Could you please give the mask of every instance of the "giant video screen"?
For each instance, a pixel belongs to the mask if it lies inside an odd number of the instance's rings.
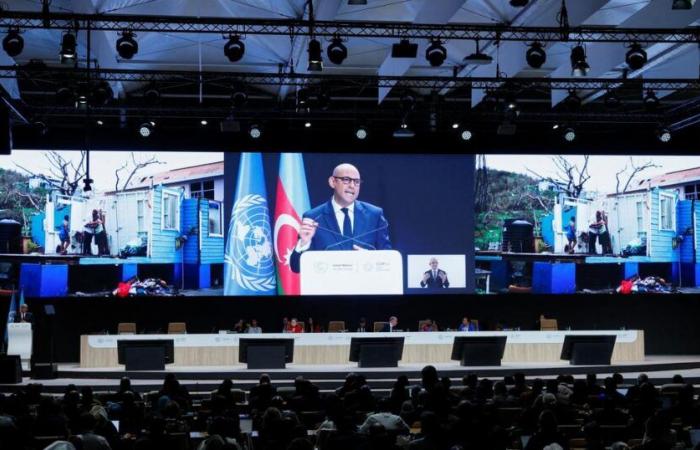
[[[548,155],[521,155],[477,155],[475,167],[474,213],[476,219],[474,238],[478,293],[587,294],[652,294],[695,292],[700,284],[698,232],[700,225],[700,156]]]
[[[233,296],[266,295],[366,295],[443,294],[473,292],[473,216],[471,212],[471,198],[473,186],[473,155],[408,154],[284,153],[226,153],[227,191],[234,194],[227,202],[227,229],[224,270],[224,294]]]

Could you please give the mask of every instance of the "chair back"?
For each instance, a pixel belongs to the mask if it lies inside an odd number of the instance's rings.
[[[328,332],[342,332],[346,330],[344,321],[330,321],[328,325]]]
[[[130,323],[119,323],[117,333],[120,334],[136,334],[136,324],[132,322],[128,322]]]
[[[168,325],[168,329],[167,333],[170,334],[186,334],[186,323],[182,322],[170,322]]]
[[[475,319],[470,319],[471,321],[474,325],[476,329],[476,330],[480,330],[479,323],[479,321]]]
[[[389,324],[389,322],[374,322],[373,325],[373,331],[376,332],[380,332],[384,327],[384,326]]]
[[[557,319],[548,319],[541,315],[540,318],[540,330],[543,331],[557,331],[558,329],[558,324]]]

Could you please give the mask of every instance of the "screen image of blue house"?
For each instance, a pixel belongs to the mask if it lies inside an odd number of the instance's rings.
[[[483,274],[476,292],[485,292],[488,274],[489,292],[514,293],[530,292],[537,294],[611,293],[634,294],[689,291],[700,285],[700,251],[695,237],[699,231],[700,157],[670,156],[566,155],[524,155],[482,155],[475,169],[475,196],[474,200],[476,261],[477,273]]]
[[[473,226],[472,199],[474,164],[474,155],[305,153],[280,152],[276,153],[226,153],[225,160],[227,177],[226,192],[234,194],[226,199],[226,260],[230,267],[225,270],[224,278],[231,282],[231,289],[225,289],[226,295],[302,295],[299,279],[301,255],[306,251],[355,250],[359,251],[394,250],[401,254],[403,280],[398,293],[425,293],[420,288],[408,287],[406,270],[408,254],[466,255],[465,283],[457,288],[449,289],[449,293],[473,292]],[[299,229],[305,217],[313,221],[317,227],[307,250],[299,244]],[[342,207],[349,207],[347,224]]]
[[[223,228],[224,166],[223,153],[207,153],[94,151],[87,159],[84,151],[16,151],[9,155],[0,156],[0,190],[13,193],[0,202],[0,218],[17,225],[21,245],[5,253],[32,253],[32,261],[20,262],[14,257],[7,284],[24,290],[27,297],[98,295],[116,294],[128,296],[170,295],[186,290],[199,291],[205,288],[210,295],[222,292],[224,252]],[[121,283],[127,284],[128,288],[117,290]],[[88,170],[92,181],[87,189]]]

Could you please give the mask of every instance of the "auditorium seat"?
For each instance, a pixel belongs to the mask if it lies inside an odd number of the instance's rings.
[[[345,321],[330,321],[328,325],[328,332],[342,332],[346,331],[345,325]]]
[[[182,322],[172,322],[168,324],[168,334],[186,334],[186,323]]]
[[[543,331],[557,331],[558,329],[558,324],[557,319],[548,319],[543,316],[545,315],[541,315],[540,318],[540,330]]]
[[[120,334],[136,334],[137,330],[136,329],[136,324],[132,322],[127,322],[125,323],[119,323],[117,333]]]
[[[389,322],[374,322],[373,325],[373,331],[376,332],[380,332],[384,327],[384,326],[389,324]]]

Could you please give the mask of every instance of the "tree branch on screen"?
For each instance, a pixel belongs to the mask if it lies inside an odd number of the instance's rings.
[[[627,173],[628,167],[626,164],[622,170],[616,172],[616,194],[626,193],[630,185],[636,176],[648,169],[662,167],[659,165],[655,164],[650,160],[645,163],[641,165],[636,165],[634,159],[630,157],[630,166],[631,171],[627,177],[626,181],[623,187],[620,191],[621,176]]]

